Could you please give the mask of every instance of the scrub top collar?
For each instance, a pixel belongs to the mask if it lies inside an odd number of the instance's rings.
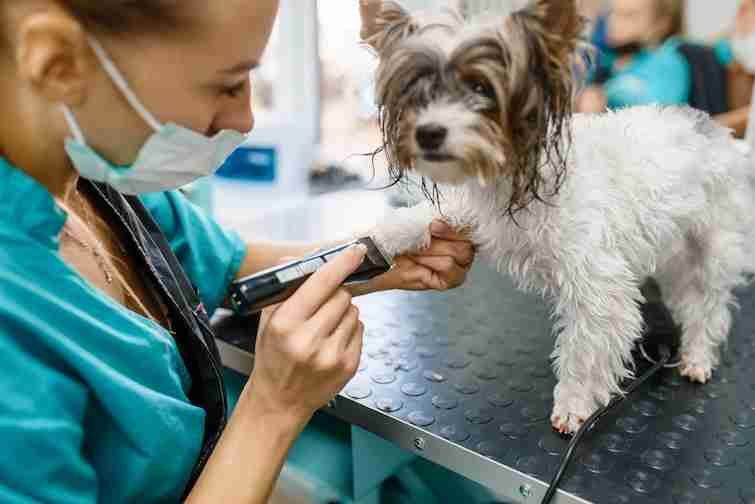
[[[45,187],[21,170],[17,168],[4,158],[0,156],[0,236],[8,231],[19,232],[53,250],[57,251],[59,247],[59,236],[67,218],[66,212],[57,205],[53,197]]]

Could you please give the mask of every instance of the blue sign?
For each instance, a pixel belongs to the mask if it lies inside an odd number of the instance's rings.
[[[241,179],[260,182],[271,182],[275,181],[277,174],[278,156],[277,149],[273,147],[242,146],[235,151],[226,161],[218,171],[217,175],[228,178]]]

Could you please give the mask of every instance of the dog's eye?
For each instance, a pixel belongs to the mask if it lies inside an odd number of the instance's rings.
[[[484,82],[478,81],[469,83],[469,87],[474,93],[486,98],[491,99],[495,99],[495,91],[492,86]]]

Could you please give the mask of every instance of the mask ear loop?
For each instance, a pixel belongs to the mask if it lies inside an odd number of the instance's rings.
[[[148,111],[130,88],[124,77],[114,64],[101,44],[93,36],[88,36],[88,42],[102,65],[104,70],[110,77],[117,88],[121,92],[128,102],[147,124],[158,133],[162,128],[162,124]]]
[[[74,139],[83,145],[87,145],[85,137],[78,123],[75,118],[73,113],[69,107],[65,104],[61,104],[60,107],[71,132],[74,137]]]

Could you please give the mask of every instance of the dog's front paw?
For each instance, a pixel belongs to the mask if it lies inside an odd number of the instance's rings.
[[[594,400],[584,393],[584,387],[580,387],[558,384],[554,392],[554,405],[551,417],[551,422],[554,429],[560,433],[565,435],[574,434],[598,407]]]
[[[430,246],[432,239],[430,226],[435,216],[433,208],[427,205],[420,205],[414,208],[398,209],[393,211],[379,224],[371,230],[370,235],[383,250],[392,257],[424,250]]]

